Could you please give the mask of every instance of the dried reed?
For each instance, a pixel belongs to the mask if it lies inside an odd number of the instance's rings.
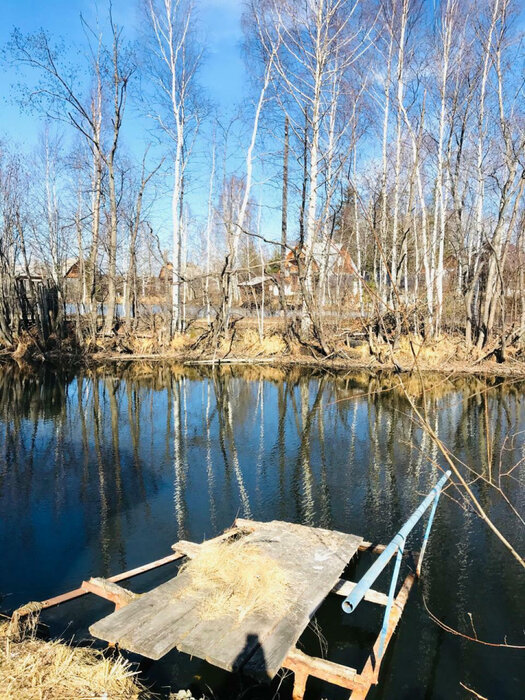
[[[189,585],[178,594],[194,596],[198,601],[197,610],[202,619],[212,620],[225,616],[233,616],[238,623],[251,614],[263,614],[271,612],[272,615],[284,614],[288,606],[288,595],[291,583],[288,575],[276,561],[255,544],[248,543],[242,538],[235,540],[230,540],[202,545],[198,554],[181,567],[181,572],[189,576]]]
[[[92,648],[76,648],[59,641],[45,641],[37,638],[34,633],[24,636],[18,622],[0,622],[0,700],[57,700],[65,698],[86,698],[103,697],[127,700],[140,697],[144,700],[153,697],[138,682],[129,662],[120,656],[112,659],[105,658],[102,653]],[[35,619],[33,614],[31,627],[35,625]]]

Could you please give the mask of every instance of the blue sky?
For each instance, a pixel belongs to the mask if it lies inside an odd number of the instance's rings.
[[[247,97],[247,83],[241,49],[242,34],[241,27],[242,0],[195,0],[197,14],[206,42],[206,59],[199,77],[199,82],[224,119],[235,111]],[[0,26],[0,45],[3,50],[14,27],[18,27],[24,33],[31,33],[43,28],[55,38],[63,38],[66,44],[72,47],[72,60],[76,46],[83,47],[85,42],[80,20],[81,14],[90,26],[96,26],[97,16],[105,17],[107,1],[78,0],[2,0],[2,22]],[[22,151],[29,152],[36,146],[45,122],[36,115],[23,113],[15,100],[17,73],[4,67],[0,72],[0,137]],[[137,39],[140,22],[139,0],[113,0],[113,14],[117,24],[124,27],[129,40]],[[193,215],[203,216],[206,209],[209,164],[203,161],[202,166],[198,165],[188,199]],[[128,121],[125,133],[127,148],[138,154],[142,153],[143,144],[148,137],[144,130],[152,125],[144,123],[144,117],[128,112]],[[167,234],[170,226],[169,204],[167,196],[166,201],[157,203],[156,214]]]
[[[241,28],[242,0],[196,0],[197,14],[205,34],[207,59],[200,80],[213,101],[225,108],[243,99],[245,69],[240,50],[242,35]],[[98,15],[105,15],[106,1],[79,0],[2,0],[2,22],[0,26],[0,45],[4,47],[15,27],[26,33],[44,29],[54,36],[64,38],[67,43],[82,43],[84,39],[80,21],[81,14],[89,24],[94,26]],[[20,110],[10,104],[11,89],[16,77],[11,72],[0,71],[0,95],[2,103],[1,133],[20,138]],[[140,0],[113,0],[113,13],[117,24],[124,25],[129,39],[135,39],[140,18],[139,8]],[[29,140],[39,128],[34,117],[27,121],[23,118],[24,127],[29,125],[29,132],[23,136]]]

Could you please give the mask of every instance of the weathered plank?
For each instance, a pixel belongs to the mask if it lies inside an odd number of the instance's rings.
[[[223,541],[233,538],[244,532],[248,532],[247,529],[234,526],[211,540],[204,541],[203,543],[196,543],[184,540],[180,540],[174,544],[172,546],[173,551],[181,555],[190,558],[194,558],[198,553],[203,544],[217,543]]]
[[[242,669],[254,675],[272,677],[277,673],[290,648],[294,645],[318,607],[336,583],[345,567],[357,550],[362,539],[353,535],[275,521],[268,523],[257,523],[249,521],[236,521],[236,525],[249,534],[244,534],[246,541],[255,544],[268,556],[274,558],[287,573],[293,583],[289,593],[289,605],[286,613],[277,617],[272,609],[264,614],[250,614],[240,622],[231,616],[210,620],[203,619],[196,609],[202,610],[202,602],[195,598],[190,589],[188,575],[184,572],[92,626],[89,631],[94,635],[150,658],[157,659],[175,647],[191,655],[199,657],[227,670]],[[196,550],[185,543],[181,546],[191,556]]]
[[[351,581],[340,579],[335,585],[332,590],[332,593],[345,597],[347,597],[355,587],[357,584]],[[387,594],[372,589],[368,589],[364,596],[364,600],[373,603],[386,606],[388,602],[388,598]]]
[[[178,553],[183,556],[190,558],[196,556],[200,549],[201,544],[183,540],[180,540],[172,546],[173,551]]]
[[[153,659],[159,659],[175,646],[174,633],[175,627],[178,634],[182,629],[183,619],[194,606],[196,601],[192,599],[181,597],[181,592],[189,585],[189,578],[182,573],[143,595],[138,599],[92,625],[89,630],[92,635],[105,640],[112,644],[118,644],[124,648]]]
[[[181,592],[189,587],[189,580],[183,573],[142,595],[139,599],[126,606],[132,610],[126,615],[123,608],[95,623],[89,629],[91,634],[112,644],[119,643],[122,647],[153,659],[160,658],[174,647],[172,625],[177,622],[177,630],[183,632],[182,617],[195,606],[196,601],[188,598],[183,606],[180,600]],[[184,555],[177,550],[179,542],[172,546],[176,550],[175,559]],[[226,532],[207,542],[212,542],[224,539]],[[186,543],[181,542],[181,549],[184,550]],[[229,536],[234,533],[229,529]],[[194,547],[201,546],[195,543]]]
[[[217,665],[217,656],[221,654],[224,664],[224,646],[239,650],[235,657],[231,656],[224,668],[235,670],[240,669],[252,675],[272,678],[277,673],[289,648],[294,645],[311,618],[359,547],[362,538],[342,533],[276,521],[264,523],[236,519],[235,526],[252,531],[245,541],[257,544],[268,555],[278,560],[281,567],[288,571],[294,583],[287,614],[278,621],[273,616],[263,620],[259,616],[246,619],[243,624],[244,647],[238,633],[227,624],[220,628],[229,632],[220,634],[216,632],[206,641],[206,659]],[[193,630],[192,641],[194,650],[200,641],[197,632],[205,639],[205,630]],[[188,649],[190,645],[190,639],[186,639]]]
[[[347,564],[357,550],[362,538],[352,535],[315,528],[305,528],[308,532],[303,546],[290,544],[293,551],[290,562],[297,584],[296,594],[287,615],[276,623],[243,666],[243,671],[251,675],[273,677],[280,667],[289,650],[295,645],[304,629],[326,596],[333,588]],[[299,533],[301,526],[285,524],[289,532]],[[270,528],[265,526],[262,531],[270,535]],[[250,537],[257,537],[259,529]]]
[[[115,603],[116,607],[120,608],[128,604],[141,596],[113,582],[103,578],[95,577],[87,581],[83,581],[81,588],[86,591],[104,598]]]

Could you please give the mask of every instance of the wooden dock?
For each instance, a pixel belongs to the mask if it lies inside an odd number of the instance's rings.
[[[159,659],[174,648],[207,661],[227,671],[242,671],[251,675],[273,678],[282,666],[289,651],[295,644],[317,609],[340,578],[347,564],[357,551],[362,538],[346,534],[275,521],[268,523],[244,523],[242,528],[236,527],[230,533],[231,537],[243,534],[245,544],[256,544],[259,550],[275,559],[293,582],[287,613],[277,619],[270,610],[267,614],[249,614],[240,623],[232,615],[212,620],[202,619],[197,611],[206,602],[197,600],[191,594],[191,585],[186,571],[126,605],[90,627],[90,634],[151,659]]]
[[[283,667],[294,672],[293,700],[302,700],[310,675],[349,690],[351,700],[364,700],[371,686],[377,683],[382,660],[402,614],[415,578],[420,575],[422,562],[440,495],[452,473],[447,470],[387,545],[374,545],[359,536],[278,521],[265,522],[237,519],[233,527],[217,537],[204,543],[179,542],[172,546],[174,554],[107,579],[93,578],[74,590],[39,603],[30,603],[14,612],[11,620],[16,624],[25,615],[92,593],[112,601],[116,611],[90,627],[91,635],[156,661],[173,649],[201,658],[224,669],[271,680]],[[251,545],[259,557],[233,565],[233,548],[219,553],[217,569],[226,572],[230,555],[230,579],[226,588],[228,601],[241,591],[251,599],[254,587],[248,583],[241,589],[239,571],[257,572],[256,579],[264,579],[263,572],[274,582],[274,570],[284,574],[287,583],[276,598],[287,605],[266,605],[262,610],[243,604],[244,616],[239,617],[221,608],[219,616],[201,615],[209,600],[224,592],[206,567],[199,574],[207,583],[202,589],[194,585],[188,569],[184,568],[173,578],[144,594],[134,594],[116,583],[184,557],[191,559],[211,544],[235,538],[235,544]],[[310,657],[295,646],[322,601],[331,593],[343,596],[342,609],[349,614],[364,600],[384,607],[382,628],[367,660],[361,671],[325,659]],[[405,550],[408,536],[429,508],[430,512],[414,572],[409,572],[396,594],[399,574],[404,556],[414,554]],[[357,583],[342,579],[341,575],[356,553],[367,549],[379,556]],[[371,587],[395,556],[395,561],[387,596]]]
[[[354,669],[322,659],[310,657],[295,647],[298,640],[319,607],[330,593],[346,596],[356,584],[341,579],[341,574],[357,552],[372,546],[359,536],[277,521],[267,523],[238,519],[234,527],[214,540],[244,537],[247,544],[253,544],[276,560],[294,583],[285,614],[251,613],[240,622],[229,615],[209,621],[196,612],[205,603],[186,593],[190,588],[187,574],[183,572],[161,585],[135,599],[130,599],[124,588],[121,601],[111,598],[117,605],[116,611],[89,627],[91,635],[156,661],[173,649],[201,658],[220,668],[270,680],[284,667],[295,673],[293,700],[303,699],[308,676],[313,676],[353,691],[352,698],[364,698],[371,685],[377,681],[378,667],[373,653],[361,675]],[[389,628],[389,640],[399,619],[414,578],[410,574],[400,592],[393,608]],[[178,542],[172,549],[191,558],[201,546],[190,542]],[[376,604],[387,605],[387,595],[370,590],[365,599]],[[109,596],[101,587],[98,595]],[[98,584],[88,584],[92,593]]]
[[[271,679],[283,668],[294,672],[293,700],[303,700],[308,677],[312,676],[350,690],[352,700],[363,700],[372,684],[377,683],[382,654],[379,653],[379,637],[362,671],[326,660],[309,656],[296,647],[298,640],[319,607],[330,593],[347,597],[357,584],[341,579],[343,571],[358,551],[369,550],[379,554],[386,548],[382,545],[374,546],[359,536],[278,521],[265,522],[237,519],[232,528],[205,544],[241,537],[275,560],[292,583],[285,610],[248,613],[242,620],[226,614],[218,619],[205,620],[199,612],[206,601],[197,599],[184,570],[166,582],[141,595],[132,593],[115,583],[183,557],[194,558],[202,545],[182,541],[173,545],[174,554],[152,563],[107,579],[94,578],[83,582],[80,588],[39,604],[45,609],[89,592],[114,602],[116,610],[90,627],[91,635],[155,661],[174,649],[203,659],[220,668],[249,675],[259,679]],[[398,623],[415,577],[410,572],[402,585],[389,614],[385,650]],[[388,595],[369,589],[363,599],[386,607]],[[24,614],[23,608],[13,614]]]

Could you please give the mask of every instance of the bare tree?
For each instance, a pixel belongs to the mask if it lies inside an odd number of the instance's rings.
[[[174,147],[173,161],[172,218],[172,252],[173,276],[171,333],[182,331],[181,295],[182,267],[182,237],[183,183],[193,146],[202,116],[202,103],[198,100],[196,78],[203,51],[198,42],[193,25],[195,14],[193,0],[144,0],[151,32],[151,58],[149,66],[153,81],[155,111],[149,112]]]
[[[91,239],[87,265],[83,266],[86,274],[91,306],[92,322],[92,334],[96,333],[97,303],[96,296],[104,168],[108,169],[110,213],[109,268],[109,292],[108,309],[104,331],[110,333],[113,323],[115,304],[116,251],[117,239],[117,197],[115,187],[115,162],[128,82],[134,68],[129,63],[122,69],[122,42],[121,33],[113,23],[110,10],[110,22],[112,33],[112,45],[109,55],[104,45],[101,32],[96,33],[83,21],[88,49],[87,71],[90,81],[90,88],[86,91],[82,90],[83,81],[79,78],[80,66],[70,67],[44,31],[24,37],[17,29],[13,32],[9,48],[12,61],[30,70],[37,78],[36,85],[27,88],[22,97],[30,105],[36,108],[48,118],[69,124],[84,139],[91,153],[92,165]],[[106,124],[104,120],[106,100],[111,85],[113,92],[113,111],[111,121],[112,136],[107,152],[105,146]]]
[[[112,40],[111,58],[113,99],[112,104],[112,135],[108,153],[104,157],[108,171],[108,185],[110,216],[110,230],[108,252],[108,298],[104,329],[104,334],[109,335],[112,331],[114,322],[116,302],[116,278],[117,270],[116,266],[117,254],[118,221],[115,164],[125,107],[129,81],[135,70],[135,67],[129,56],[123,56],[122,31],[114,24],[110,6],[110,21]]]

